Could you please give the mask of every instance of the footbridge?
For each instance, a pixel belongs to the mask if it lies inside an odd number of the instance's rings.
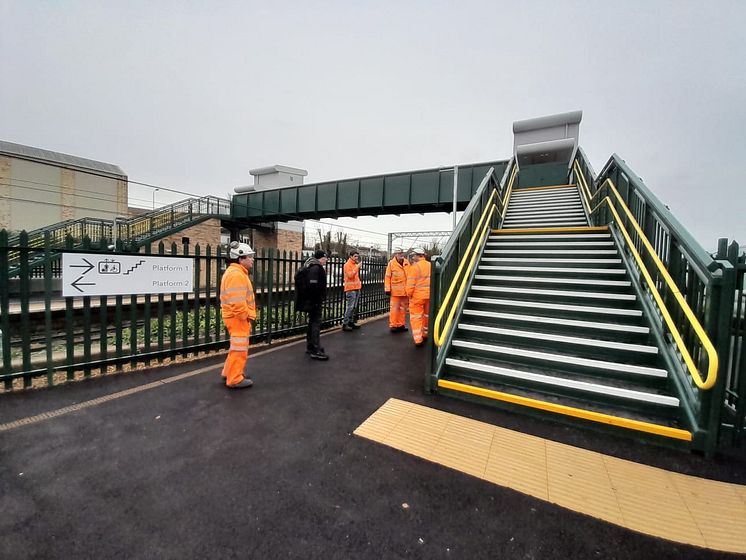
[[[197,199],[121,223],[112,230],[101,224],[100,243],[72,244],[69,227],[87,228],[90,224],[66,224],[55,238],[49,230],[15,241],[0,231],[0,322],[3,364],[0,377],[6,390],[31,386],[36,378],[70,380],[93,371],[227,348],[215,288],[224,267],[224,249],[199,246],[188,257],[194,259],[195,287],[190,294],[171,294],[62,298],[52,287],[51,264],[63,252],[106,250],[113,234],[133,240],[128,250],[156,251],[150,245],[164,233],[214,216],[235,226],[311,218],[453,211],[454,204],[463,213],[441,255],[433,259],[427,366],[423,374],[425,391],[661,443],[711,455],[718,447],[742,443],[746,432],[745,258],[736,244],[722,240],[715,255],[708,253],[624,161],[613,154],[597,173],[579,143],[580,111],[515,123],[512,156],[487,162],[363,177],[258,191],[234,196],[232,200]],[[267,342],[304,332],[304,318],[294,312],[292,278],[303,257],[269,250],[258,253],[254,275],[261,309],[253,339]],[[384,263],[371,263],[364,281],[363,315],[371,317],[385,313],[388,303],[383,291]],[[328,272],[334,292],[324,318],[327,328],[339,325],[343,304],[339,283],[342,262],[333,261]],[[28,282],[43,275],[44,298],[30,302]],[[20,277],[21,301],[10,301],[8,287],[12,275]],[[161,256],[176,256],[176,249],[159,248]],[[52,324],[68,328],[58,339]],[[91,324],[101,325],[100,336],[91,335]],[[36,323],[28,318],[34,313],[44,320]]]

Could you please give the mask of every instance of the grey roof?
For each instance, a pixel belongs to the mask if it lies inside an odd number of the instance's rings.
[[[117,178],[122,178],[126,179],[126,174],[119,166],[111,164],[42,149],[13,143],[0,140],[0,155],[8,156],[37,162],[45,164],[100,174]]]
[[[278,172],[282,172],[290,174],[299,175],[304,176],[304,177],[308,175],[308,171],[300,168],[291,167],[282,165],[275,165],[271,166],[263,167],[249,170],[249,172],[252,176],[256,176],[268,174]]]

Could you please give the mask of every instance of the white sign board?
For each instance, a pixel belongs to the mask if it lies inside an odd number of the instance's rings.
[[[62,293],[63,297],[156,294],[164,294],[188,292],[193,291],[193,259],[173,257],[137,255],[113,255],[102,253],[85,254],[81,253],[63,253],[62,258]]]

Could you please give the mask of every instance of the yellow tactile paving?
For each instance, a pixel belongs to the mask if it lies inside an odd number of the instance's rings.
[[[520,433],[397,399],[390,399],[355,430],[355,434],[488,481],[645,534],[678,542],[724,551],[746,553],[746,487],[679,474]]]

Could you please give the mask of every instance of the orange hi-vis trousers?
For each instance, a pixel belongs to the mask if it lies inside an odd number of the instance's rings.
[[[415,343],[421,343],[428,335],[429,309],[430,303],[429,299],[411,298],[409,302],[410,322],[412,333]]]
[[[406,314],[408,310],[408,298],[405,296],[392,296],[390,298],[390,304],[389,327],[392,328],[403,327],[406,323]]]
[[[228,354],[223,370],[222,374],[226,381],[226,385],[231,386],[238,384],[243,380],[246,363],[248,358],[249,344],[249,339],[251,332],[251,323],[246,319],[241,319],[234,317],[229,318],[223,318],[230,335],[230,346]]]

